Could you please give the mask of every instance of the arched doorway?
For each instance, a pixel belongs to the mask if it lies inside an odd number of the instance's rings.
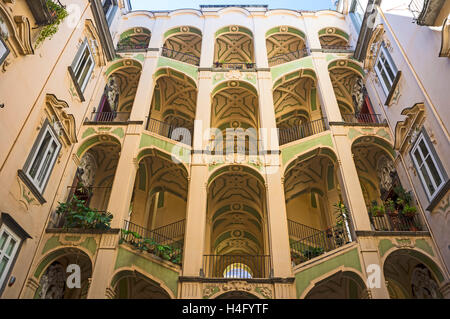
[[[393,252],[386,258],[383,269],[388,288],[389,294],[391,299],[441,299],[443,297],[439,289],[442,278],[442,274],[439,268],[431,259],[417,251],[409,249],[401,249]]]
[[[122,271],[115,275],[114,282],[115,280],[114,291],[114,295],[116,299],[171,299],[170,295],[165,289],[161,287],[161,284],[136,271]]]
[[[366,299],[368,296],[366,287],[364,282],[358,274],[348,271],[340,271],[315,284],[315,285],[308,293],[304,299]]]

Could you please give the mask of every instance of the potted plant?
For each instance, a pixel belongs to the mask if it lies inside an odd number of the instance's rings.
[[[375,200],[371,209],[371,214],[372,212],[373,217],[383,217],[385,214],[385,207],[382,205],[378,205],[378,204]]]
[[[50,0],[46,0],[46,5],[50,14],[52,18],[50,23],[46,25],[42,28],[36,41],[36,45],[38,45],[45,41],[45,39],[50,38],[58,32],[59,26],[62,22],[68,15],[68,13],[64,6],[61,5]]]
[[[390,198],[385,201],[385,209],[388,214],[392,214],[395,213],[396,209],[395,208],[395,202]]]
[[[251,62],[246,62],[245,64],[247,69],[249,69],[253,68],[253,63]]]
[[[402,211],[402,215],[404,215],[404,216],[412,219],[413,218],[414,218],[417,212],[417,208],[408,204],[406,204],[403,209]]]

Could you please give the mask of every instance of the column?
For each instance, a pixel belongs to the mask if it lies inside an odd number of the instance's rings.
[[[270,154],[265,154],[266,182],[266,192],[269,240],[270,251],[272,260],[273,276],[285,278],[292,276],[292,271],[287,220],[284,190],[281,173],[281,164],[277,134],[271,134],[276,127],[275,113],[273,103],[271,74],[267,71],[258,71],[260,121],[260,127],[268,133],[262,136],[264,146],[262,151],[270,151]]]
[[[203,255],[205,248],[205,233],[206,223],[208,166],[203,157],[202,151],[208,140],[203,138],[204,132],[208,130],[210,126],[211,106],[211,100],[212,80],[210,71],[200,71],[199,76],[199,90],[197,100],[196,120],[194,130],[194,143],[188,194],[186,220],[186,226],[185,241],[183,261],[183,276],[199,276],[203,263]]]
[[[351,142],[347,135],[347,131],[346,127],[336,126],[332,128],[334,142],[338,156],[339,170],[339,180],[342,190],[342,195],[346,200],[347,206],[353,219],[355,230],[371,230],[371,225],[367,209],[353,157],[351,146]]]

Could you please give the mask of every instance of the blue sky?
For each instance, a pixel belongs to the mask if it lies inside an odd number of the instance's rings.
[[[306,10],[334,9],[334,0],[255,0],[219,0],[215,1],[207,0],[152,0],[131,0],[133,10],[171,10],[183,8],[190,8],[199,9],[199,4],[206,5],[235,4],[268,4],[270,9],[285,8],[285,9]]]

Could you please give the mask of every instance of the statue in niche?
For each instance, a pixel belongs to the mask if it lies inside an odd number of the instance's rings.
[[[394,185],[394,180],[393,176],[397,175],[396,174],[395,165],[394,167],[393,161],[386,156],[383,155],[378,161],[377,164],[377,172],[378,178],[380,182],[380,190],[382,194],[389,192],[393,187]]]
[[[40,299],[63,299],[64,295],[65,285],[65,272],[63,267],[59,262],[55,262],[49,266],[44,274],[41,278],[39,285],[41,289],[39,293]]]
[[[430,272],[423,264],[419,264],[413,271],[411,281],[411,285],[413,297],[420,299],[437,299],[441,298],[438,285],[432,277]]]
[[[117,111],[119,95],[120,95],[118,81],[115,76],[111,76],[108,80],[108,82],[105,89],[105,93],[109,104],[112,111]]]
[[[360,113],[361,110],[364,104],[364,86],[363,81],[360,77],[355,83],[352,89],[352,97],[356,114]]]
[[[95,158],[90,152],[87,152],[83,157],[80,164],[79,169],[78,171],[80,176],[80,180],[83,185],[87,187],[93,186],[96,172],[97,170],[97,166]]]

